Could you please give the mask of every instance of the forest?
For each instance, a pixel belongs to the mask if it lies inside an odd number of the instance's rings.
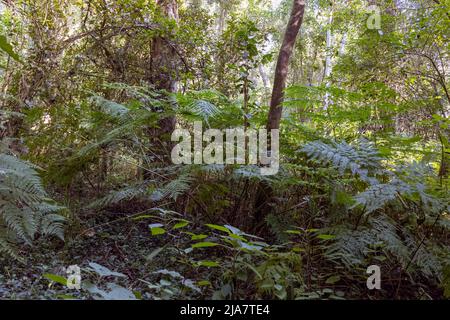
[[[0,300],[445,300],[450,298],[450,0],[0,0]]]

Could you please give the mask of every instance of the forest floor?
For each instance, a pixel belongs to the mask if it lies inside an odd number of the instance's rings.
[[[81,226],[85,231],[74,237],[58,244],[46,241],[37,242],[34,246],[23,249],[20,254],[26,258],[26,262],[11,261],[11,259],[0,260],[0,269],[5,271],[0,276],[0,299],[54,299],[68,295],[78,298],[86,298],[90,296],[84,291],[70,289],[57,283],[52,283],[43,274],[53,274],[67,277],[66,268],[74,264],[81,268],[81,279],[84,284],[86,280],[101,287],[110,281],[138,292],[148,291],[148,285],[139,279],[147,281],[152,278],[152,272],[171,262],[169,257],[162,255],[158,256],[158,267],[146,258],[156,249],[163,246],[162,238],[151,237],[146,223],[138,223],[129,219],[121,219],[117,222],[117,215],[110,214],[90,219]],[[95,274],[84,271],[92,261],[113,271],[121,273],[126,277],[99,277]]]
[[[96,298],[92,291],[84,289],[85,285],[108,292],[111,284],[125,288],[139,298],[146,299],[173,299],[181,296],[185,299],[210,299],[214,293],[211,286],[202,286],[200,291],[182,289],[176,293],[172,288],[176,281],[172,281],[171,292],[162,292],[159,284],[163,278],[158,271],[178,273],[193,283],[208,278],[213,282],[221,276],[214,270],[206,268],[200,272],[176,255],[176,251],[172,251],[166,248],[171,240],[165,235],[155,237],[150,234],[147,220],[135,220],[127,213],[106,213],[83,216],[82,224],[69,229],[65,242],[38,240],[33,247],[23,245],[19,255],[26,257],[25,263],[8,259],[0,260],[0,295],[0,299],[89,299]],[[81,268],[81,276],[82,290],[70,289],[66,286],[50,280],[45,274],[56,275],[67,278],[66,268],[75,265]],[[431,299],[440,298],[442,289],[426,287],[423,291],[419,282],[414,286],[402,285],[400,295],[407,299],[415,296],[418,291],[429,292],[426,297]],[[91,271],[89,263],[95,263],[123,276],[103,276]],[[361,292],[352,289],[355,285],[350,283],[339,290],[345,290],[346,299],[356,298]],[[199,260],[213,258],[205,253],[192,253]],[[390,293],[385,292],[379,298]]]

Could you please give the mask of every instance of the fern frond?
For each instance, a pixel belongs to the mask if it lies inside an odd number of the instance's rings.
[[[201,91],[191,92],[186,95],[177,95],[176,98],[178,105],[179,105],[178,112],[185,115],[192,115],[208,122],[208,119],[218,116],[222,113],[221,109],[216,105],[219,103],[228,100],[224,95],[219,92],[212,90],[205,90]]]
[[[42,218],[40,222],[41,227],[40,228],[40,233],[43,235],[52,235],[64,240],[64,228],[65,218],[58,214],[47,214],[42,217]]]
[[[306,144],[300,151],[305,153],[312,159],[324,164],[330,164],[336,168],[342,176],[346,171],[350,171],[353,175],[359,175],[361,179],[370,183],[375,183],[376,179],[373,177],[377,170],[381,169],[381,158],[378,152],[368,140],[360,140],[356,146],[349,145],[345,142],[338,143],[326,144],[321,141],[317,141]]]
[[[162,187],[154,190],[150,197],[151,201],[160,201],[166,198],[170,198],[175,200],[181,195],[191,188],[191,185],[194,179],[190,176],[189,172],[187,173],[183,173]]]
[[[101,108],[102,111],[107,114],[114,117],[119,117],[119,118],[125,115],[129,112],[129,109],[125,106],[119,103],[109,100],[97,95],[93,95],[95,96],[91,97],[91,101]]]
[[[57,214],[62,208],[52,203],[48,198],[36,169],[37,167],[10,155],[4,154],[0,154],[0,251],[14,258],[18,258],[14,248],[11,244],[12,240],[21,241],[30,244],[37,234],[58,236],[63,240],[63,229],[64,217]]]
[[[412,273],[419,272],[430,277],[441,278],[442,264],[437,257],[440,256],[430,252],[437,249],[426,242],[422,243],[404,228],[400,228],[395,221],[384,215],[370,218],[368,225],[362,226],[357,230],[353,230],[350,225],[344,225],[327,229],[327,232],[333,231],[337,235],[334,242],[328,247],[325,255],[328,259],[337,263],[341,263],[349,269],[353,268],[357,265],[365,265],[370,254],[377,248],[400,264],[402,268],[408,268],[407,272]]]
[[[365,213],[368,214],[377,210],[384,207],[388,202],[393,200],[396,198],[398,190],[394,185],[390,184],[375,184],[370,186],[365,191],[358,194],[354,197],[355,203],[351,208],[354,208],[358,206],[365,208]]]
[[[214,116],[220,113],[220,110],[213,104],[205,100],[197,100],[188,105],[188,108],[195,114],[202,117],[206,120],[209,118]]]
[[[0,254],[4,254],[17,260],[23,262],[23,257],[20,257],[17,253],[17,247],[12,243],[7,240],[8,236],[4,231],[0,230]]]
[[[147,194],[148,186],[149,182],[144,182],[136,185],[128,186],[122,189],[116,191],[112,191],[107,195],[95,201],[88,206],[88,208],[102,208],[121,203],[121,202],[136,199],[142,198],[143,196]]]

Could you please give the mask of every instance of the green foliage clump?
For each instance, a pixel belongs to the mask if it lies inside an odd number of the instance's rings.
[[[59,237],[62,241],[64,238],[63,231],[64,217],[58,213],[63,209],[50,199],[44,189],[41,181],[36,170],[36,167],[11,155],[0,153],[0,251],[16,258],[22,260],[14,247],[14,243],[23,242],[30,244],[38,234]]]

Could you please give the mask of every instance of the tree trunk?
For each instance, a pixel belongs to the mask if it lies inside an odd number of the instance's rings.
[[[333,40],[333,36],[331,32],[331,27],[333,20],[333,15],[332,8],[331,10],[328,23],[328,27],[326,35],[326,57],[325,61],[324,80],[326,81],[326,85],[327,91],[331,84],[330,80],[329,78],[331,74],[332,70],[332,62]],[[325,94],[324,99],[324,109],[326,112],[331,104],[332,104],[330,92],[329,94],[328,90]]]
[[[160,90],[165,90],[169,92],[174,92],[176,89],[178,75],[177,74],[177,64],[176,52],[175,50],[164,36],[160,36],[153,39],[151,57],[151,71],[152,81],[156,88]],[[179,19],[178,14],[177,0],[156,0],[157,5],[159,6],[162,14],[168,18],[174,20],[177,24]]]
[[[275,72],[274,81],[267,126],[269,137],[271,129],[279,129],[282,112],[282,105],[288,72],[289,63],[293,50],[297,36],[303,20],[305,4],[305,0],[294,0],[290,18],[285,33],[282,45],[279,54]],[[254,220],[257,225],[255,225],[255,233],[265,224],[265,217],[273,210],[273,189],[267,182],[261,181],[258,186],[258,190],[256,194]]]
[[[178,65],[177,56],[175,49],[168,41],[167,37],[160,36],[153,39],[152,44],[150,82],[154,85],[155,89],[168,93],[177,91],[178,76],[177,65]],[[158,128],[149,130],[150,138],[154,146],[154,154],[158,159],[155,161],[166,163],[170,161],[171,144],[170,139],[170,135],[176,127],[176,117],[173,115],[161,119],[158,123]],[[176,0],[156,0],[156,4],[160,7],[161,13],[168,18],[178,22],[179,18],[178,13],[178,6]],[[171,101],[165,97],[168,105]]]
[[[282,110],[282,104],[284,97],[284,90],[286,86],[286,81],[288,73],[289,62],[301,24],[303,19],[305,3],[305,0],[294,0],[290,18],[286,30],[281,48],[279,54],[275,72],[274,82],[267,126],[267,129],[279,129]]]

